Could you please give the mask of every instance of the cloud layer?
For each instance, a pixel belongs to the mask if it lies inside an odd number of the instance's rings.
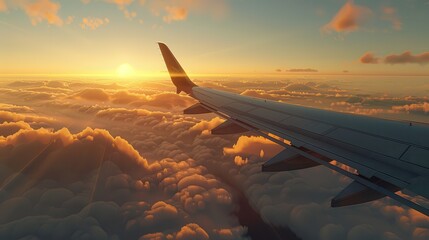
[[[4,189],[0,193],[0,238],[13,239],[36,237],[42,239],[59,237],[64,238],[87,236],[92,238],[149,239],[187,239],[193,237],[201,239],[247,239],[252,231],[243,226],[239,210],[245,200],[261,219],[258,228],[282,233],[287,228],[303,239],[426,239],[429,233],[427,229],[429,221],[426,217],[387,198],[371,203],[344,208],[330,209],[330,200],[351,180],[322,167],[290,172],[261,173],[261,164],[283,148],[264,138],[250,135],[213,136],[209,131],[225,120],[212,115],[182,115],[181,110],[192,103],[186,96],[165,92],[163,82],[156,86],[148,84],[143,90],[141,85],[125,85],[67,81],[16,81],[1,84],[0,95],[5,103],[0,105],[2,120],[0,126],[0,154],[7,157],[0,161],[0,186]],[[421,96],[398,96],[364,94],[343,88],[343,85],[321,80],[289,80],[234,81],[210,82],[210,86],[249,95],[349,112],[365,114],[378,114],[389,111],[393,114],[427,114],[424,109],[429,99]],[[414,200],[424,202],[419,197]],[[13,174],[21,170],[19,175]]]

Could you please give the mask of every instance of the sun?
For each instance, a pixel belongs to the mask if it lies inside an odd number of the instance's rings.
[[[134,68],[130,65],[127,63],[123,63],[125,64],[121,64],[117,69],[117,75],[122,78],[126,78],[131,77],[135,74]]]

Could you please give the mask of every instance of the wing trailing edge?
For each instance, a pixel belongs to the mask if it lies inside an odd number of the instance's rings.
[[[287,149],[286,149],[281,152],[263,164],[262,165],[262,172],[273,172],[288,171],[308,168],[321,165],[307,158],[293,152]]]
[[[187,108],[182,112],[185,114],[201,114],[209,113],[213,112],[206,107],[200,103],[197,103]]]
[[[217,135],[234,134],[248,132],[249,130],[239,125],[235,122],[229,119],[228,120],[219,125],[213,129],[211,131],[212,134]]]
[[[331,207],[339,207],[359,204],[368,202],[376,200],[385,197],[386,195],[368,187],[362,184],[355,180],[351,183],[345,188],[336,196],[331,200]],[[399,191],[400,188],[387,182],[377,178],[372,178],[368,180],[375,184],[393,192]]]

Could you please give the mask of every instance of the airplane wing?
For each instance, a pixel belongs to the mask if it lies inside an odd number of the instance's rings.
[[[284,150],[262,165],[262,171],[269,172],[297,170],[322,165],[327,167],[355,180],[331,200],[331,207],[338,207],[364,203],[388,196],[429,216],[429,209],[395,192],[406,189],[429,200],[429,131],[429,127],[423,124],[417,124],[380,119],[301,106],[254,98],[198,86],[191,81],[172,53],[164,43],[158,43],[172,80],[177,88],[177,93],[183,91],[200,102],[184,110],[184,114],[199,114],[213,112],[228,120],[212,130],[212,134],[226,134],[253,131],[283,146]],[[348,167],[341,167],[339,163]]]

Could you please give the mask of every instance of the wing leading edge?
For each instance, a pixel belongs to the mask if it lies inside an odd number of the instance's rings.
[[[289,171],[323,165],[355,180],[331,200],[331,207],[338,207],[364,203],[388,196],[429,216],[429,209],[395,193],[402,189],[407,189],[429,200],[429,190],[426,186],[429,182],[429,127],[424,125],[415,125],[407,123],[354,115],[253,98],[217,90],[197,86],[188,77],[168,47],[162,43],[158,43],[172,80],[176,87],[179,94],[182,90],[200,102],[184,110],[184,114],[199,114],[211,112],[216,113],[228,120],[211,131],[215,134],[241,133],[247,131],[255,132],[285,147],[283,151],[262,165],[262,171],[270,172],[275,171]],[[343,168],[335,163],[341,163],[349,168]]]

